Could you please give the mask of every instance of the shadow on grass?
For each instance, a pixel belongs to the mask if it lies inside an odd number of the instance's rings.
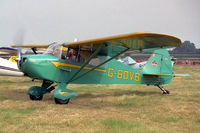
[[[133,95],[142,96],[157,95],[162,95],[162,93],[160,92],[158,92],[154,91],[156,92],[147,91],[143,92],[145,91],[139,91],[135,90],[131,91],[130,90],[126,90],[126,91],[115,92],[103,93],[99,93],[101,94],[95,93],[96,94],[92,93],[89,93],[79,94],[77,98],[91,98],[106,97],[111,97],[109,96],[117,97],[125,95],[129,96]]]
[[[155,96],[160,96],[163,94],[159,91],[147,91],[129,90],[124,90],[116,91],[118,90],[114,90],[111,92],[99,92],[95,93],[85,92],[79,93],[79,95],[71,100],[76,101],[75,104],[79,103],[79,101],[85,101],[86,103],[87,104],[88,100],[90,101],[88,104],[93,104],[92,100],[89,99],[91,99],[99,98],[114,97],[119,97],[124,95],[127,96],[134,96],[132,95],[140,96],[151,96],[149,97]],[[27,90],[22,89],[24,90],[18,89],[20,90],[14,90],[9,89],[5,90],[1,90],[2,98],[1,96],[0,101],[7,100],[21,101],[23,102],[28,101],[32,101],[29,99],[29,95],[27,94]],[[45,94],[43,100],[39,102],[46,102],[50,104],[53,103],[54,105],[54,100],[51,95],[52,94]],[[109,107],[111,103],[112,104],[111,102],[109,105]],[[97,100],[96,102],[98,103]],[[102,105],[105,106],[107,105]],[[114,103],[113,105],[115,105]],[[84,104],[83,105],[84,107]]]
[[[155,97],[162,97],[162,93],[161,92],[151,91],[145,91],[129,90],[125,90],[123,91],[118,92],[100,93],[85,93],[81,94],[73,100],[75,102],[74,104],[77,106],[72,105],[71,107],[78,108],[89,108],[102,109],[107,107],[111,107],[124,109],[137,108],[153,106],[158,103],[157,100],[161,99],[159,98],[152,98]],[[122,96],[126,96],[125,97],[119,98],[117,98]],[[111,100],[109,100],[107,99],[111,98]],[[105,98],[106,100],[102,100]],[[73,104],[73,102],[71,103]],[[100,99],[97,99],[98,98]]]

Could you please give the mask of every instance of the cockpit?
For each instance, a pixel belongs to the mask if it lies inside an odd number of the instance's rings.
[[[76,48],[68,47],[68,48],[61,45],[63,44],[54,43],[50,44],[49,46],[44,53],[45,54],[50,54],[60,59],[62,59],[74,62],[84,62],[90,57],[93,52],[92,51],[82,50],[78,47]],[[105,60],[104,57],[100,57],[98,56],[97,58],[97,56],[93,58],[89,63],[89,64],[93,65],[97,65],[101,62],[103,61],[101,60]]]
[[[60,59],[64,59],[76,61],[78,57],[78,49],[70,48],[63,47],[62,44],[54,43],[52,43],[52,45],[51,43],[45,52],[46,54],[50,54]]]
[[[66,58],[66,54],[68,49],[64,47],[60,44],[56,43],[53,43],[49,45],[49,46],[44,53],[45,54],[50,54],[56,57],[61,59],[65,59]]]

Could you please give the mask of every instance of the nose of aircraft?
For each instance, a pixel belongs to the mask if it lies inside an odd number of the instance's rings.
[[[37,54],[39,55],[26,55],[22,56],[20,61],[19,64],[19,69],[27,76],[32,77],[30,78],[43,79],[49,79],[50,76],[51,78],[53,74],[50,72],[55,69],[56,69],[52,63],[50,63],[50,61],[55,60],[57,59],[53,56],[51,55],[47,55],[43,54],[41,55]]]
[[[21,71],[27,76],[31,76],[29,75],[31,70],[30,66],[34,65],[32,64],[33,63],[27,60],[29,60],[28,56],[22,56],[20,61],[18,62],[18,66]]]
[[[18,65],[20,70],[27,76],[34,78],[40,78],[40,75],[43,68],[45,67],[46,63],[44,62],[45,58],[41,55],[25,55],[23,56],[22,56],[20,61]]]
[[[27,58],[28,57],[21,57],[21,60],[18,61],[18,66],[21,71],[22,64],[24,64],[26,62]]]

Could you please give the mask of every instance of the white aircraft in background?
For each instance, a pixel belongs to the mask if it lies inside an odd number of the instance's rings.
[[[15,63],[11,61],[6,59],[0,58],[0,76],[24,76],[24,75],[18,68],[17,63]]]
[[[132,67],[133,68],[139,69],[143,67],[146,63],[147,61],[142,62],[138,63],[133,59],[130,57],[128,56],[126,57],[119,60],[117,60],[123,63]]]
[[[17,57],[15,56],[11,56],[9,60],[1,58],[0,59],[0,76],[24,76],[24,75],[18,68],[17,63],[14,59]],[[17,55],[17,50],[12,48],[6,47],[0,47],[0,55],[3,56]]]

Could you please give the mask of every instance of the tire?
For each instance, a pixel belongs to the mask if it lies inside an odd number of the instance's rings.
[[[70,99],[63,100],[56,98],[54,98],[56,104],[68,104],[70,100]]]
[[[164,94],[170,94],[170,91],[168,90],[164,90],[167,91],[162,93]]]
[[[170,94],[170,91],[168,90],[166,90],[167,94]]]
[[[29,96],[31,100],[42,100],[43,99],[43,95],[38,96],[30,95]]]

